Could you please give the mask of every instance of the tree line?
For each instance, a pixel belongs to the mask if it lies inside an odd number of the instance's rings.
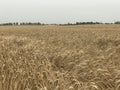
[[[31,22],[24,22],[20,23],[16,22],[12,23],[4,23],[0,24],[0,26],[16,26],[29,25],[88,25],[101,24],[120,24],[120,21],[117,21],[113,23],[109,23],[95,22],[79,22],[73,23],[59,24],[46,24],[38,22],[33,23]]]
[[[12,23],[4,23],[0,24],[2,26],[13,26],[26,25],[46,25],[39,22],[34,23],[30,22],[23,22],[21,23],[16,22]]]

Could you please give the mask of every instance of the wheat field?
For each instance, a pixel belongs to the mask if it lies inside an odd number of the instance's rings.
[[[120,90],[120,25],[82,25],[80,26],[0,26],[0,90]]]

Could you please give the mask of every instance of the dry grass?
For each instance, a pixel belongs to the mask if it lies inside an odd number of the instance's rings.
[[[85,26],[17,26],[11,27],[13,26],[0,27],[0,90],[120,90],[120,25],[87,25]]]

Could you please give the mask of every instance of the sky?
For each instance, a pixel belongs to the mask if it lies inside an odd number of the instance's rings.
[[[105,22],[109,22],[120,21],[120,0],[0,0],[0,23],[11,22],[34,22],[49,23],[47,24],[54,23],[65,23],[72,22],[70,23],[81,22],[94,21]]]

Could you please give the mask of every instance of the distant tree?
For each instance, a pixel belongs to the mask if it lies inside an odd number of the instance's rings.
[[[120,24],[120,21],[116,21],[116,22],[113,23],[115,24]]]
[[[79,25],[87,25],[90,24],[88,25],[99,24],[103,24],[99,22],[77,22],[74,24]]]

